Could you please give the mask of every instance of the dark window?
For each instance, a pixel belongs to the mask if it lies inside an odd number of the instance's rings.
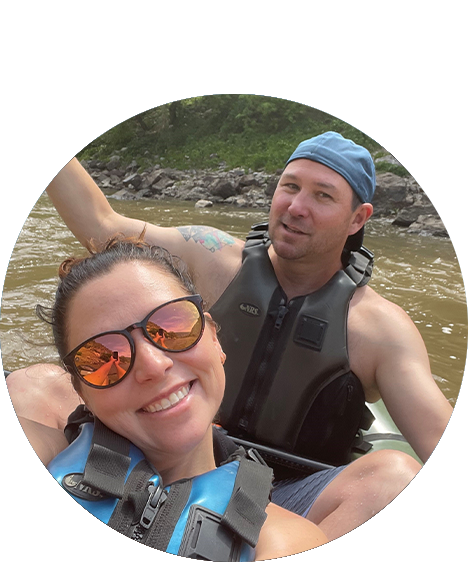
[[[119,94],[119,111],[131,111],[131,98],[130,94]]]
[[[17,131],[5,131],[5,160],[6,164],[18,164],[20,160],[19,135]]]
[[[35,165],[39,164],[39,135],[37,131],[25,131],[24,134],[25,145],[24,158],[24,163],[35,166]]]
[[[18,94],[5,94],[5,109],[18,109],[19,105],[19,99]]]
[[[24,204],[25,208],[24,212],[24,216],[27,217],[29,213],[38,199],[40,194],[40,190],[34,186],[26,186],[25,191],[25,200]]]
[[[39,96],[36,94],[25,94],[24,97],[24,109],[30,110],[33,111],[38,109],[39,103]]]
[[[6,186],[7,206],[7,219],[18,219],[20,215],[20,191],[18,186]]]

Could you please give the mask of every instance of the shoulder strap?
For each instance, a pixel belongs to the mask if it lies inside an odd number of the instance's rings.
[[[245,456],[241,458],[232,496],[220,522],[243,538],[250,546],[255,547],[258,541],[260,531],[267,517],[265,510],[270,498],[273,476],[273,470],[268,467],[252,449]]]
[[[347,274],[356,284],[359,287],[367,284],[371,278],[374,261],[374,254],[365,247],[363,245],[359,250],[351,251],[344,250],[342,258],[344,270]]]
[[[104,493],[118,498],[122,498],[124,493],[124,488],[127,472],[129,468],[131,460],[129,456],[130,446],[130,441],[115,433],[95,418],[94,421],[94,428],[91,446],[85,467],[82,483],[99,489]]]
[[[256,246],[270,242],[268,231],[268,222],[255,223],[257,224],[252,225],[251,229],[247,236],[243,253],[243,257],[245,257],[245,251],[251,247]]]

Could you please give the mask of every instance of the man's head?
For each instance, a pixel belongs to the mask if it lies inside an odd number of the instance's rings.
[[[301,142],[288,160],[286,166],[295,159],[307,159],[327,166],[343,176],[358,197],[361,203],[371,203],[375,190],[375,168],[373,160],[368,150],[350,140],[344,138],[341,134],[330,131]]]
[[[274,249],[279,256],[292,259],[317,255],[339,256],[344,246],[352,250],[361,247],[363,235],[363,226],[372,213],[371,201],[375,188],[375,171],[372,157],[366,149],[344,138],[337,133],[329,132],[302,142],[288,160],[273,197],[270,215],[270,234]]]

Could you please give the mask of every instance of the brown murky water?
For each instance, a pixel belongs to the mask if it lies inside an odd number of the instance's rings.
[[[372,220],[368,225],[365,245],[375,252],[375,266],[371,286],[383,296],[401,306],[411,317],[420,331],[428,349],[433,373],[438,384],[449,401],[454,405],[459,391],[465,364],[467,345],[467,314],[464,286],[460,270],[452,244],[448,239],[410,235],[393,227],[385,220]],[[49,327],[37,319],[34,310],[36,303],[48,304],[55,290],[57,266],[62,259],[73,253],[80,253],[82,248],[65,226],[46,195],[42,195],[26,222],[15,246],[6,276],[2,300],[0,335],[4,368],[10,370],[39,362],[57,362],[57,355],[53,346]],[[110,201],[118,212],[150,222],[164,225],[206,224],[220,228],[242,238],[253,223],[266,219],[266,213],[253,210],[243,210],[219,206],[199,211],[192,202]]]

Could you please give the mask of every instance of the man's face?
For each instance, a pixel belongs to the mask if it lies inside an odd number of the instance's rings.
[[[353,192],[349,184],[342,176],[325,165],[305,159],[297,159],[288,164],[280,179],[272,200],[269,222],[269,232],[275,252],[280,257],[289,260],[307,258],[311,256],[330,255],[338,258],[348,236],[355,233],[363,225],[358,225],[357,210],[352,210]]]

